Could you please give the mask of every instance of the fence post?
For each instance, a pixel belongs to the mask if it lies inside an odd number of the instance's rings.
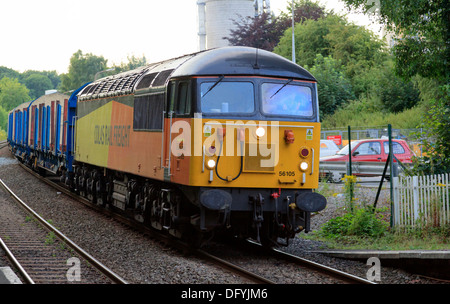
[[[416,222],[419,217],[419,197],[418,180],[418,176],[413,176],[413,201],[414,219],[414,227],[416,223]]]
[[[399,193],[398,195],[399,189],[399,177],[395,176],[397,177],[393,177],[394,197],[394,219],[393,224],[395,225],[399,225],[399,213],[400,215],[399,208],[399,203],[400,205],[399,198]]]

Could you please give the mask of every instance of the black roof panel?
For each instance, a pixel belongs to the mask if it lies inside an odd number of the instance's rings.
[[[172,75],[172,77],[191,76],[197,75],[201,76],[214,75],[254,75],[296,78],[305,80],[316,81],[316,79],[307,71],[303,68],[279,55],[264,50],[247,47],[225,47],[204,51],[196,54],[179,67]]]
[[[137,90],[141,93],[147,90],[152,82],[152,87],[165,85],[170,77],[205,76],[232,75],[249,75],[290,78],[312,81],[317,81],[308,71],[287,59],[274,53],[259,49],[248,47],[224,47],[182,56],[177,58],[166,60],[158,63],[154,63],[136,69],[100,79],[88,85],[82,90],[78,94],[80,101],[111,96],[115,96],[133,93]]]

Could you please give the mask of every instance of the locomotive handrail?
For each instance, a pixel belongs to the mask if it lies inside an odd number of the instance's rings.
[[[72,151],[72,155],[75,156],[76,154],[76,142],[75,133],[77,125],[77,116],[73,116],[72,119]]]
[[[164,122],[166,110],[165,112],[163,109],[162,114],[162,132],[161,149],[161,158],[160,165],[161,169],[165,167],[163,165],[164,151],[164,141],[165,135],[164,137],[165,131],[165,124]]]

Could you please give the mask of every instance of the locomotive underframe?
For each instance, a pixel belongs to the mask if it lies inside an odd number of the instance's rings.
[[[308,194],[313,196],[308,198],[319,210],[326,202],[324,197],[311,191],[313,190],[298,189],[214,188],[185,186],[146,178],[81,163],[75,163],[73,172],[64,172],[62,179],[72,190],[96,204],[109,207],[127,215],[137,221],[178,238],[184,238],[198,246],[204,239],[209,237],[218,231],[245,238],[251,237],[265,245],[272,246],[278,243],[278,238],[285,238],[286,242],[300,231],[308,232],[310,228],[311,211],[302,210],[301,198]]]

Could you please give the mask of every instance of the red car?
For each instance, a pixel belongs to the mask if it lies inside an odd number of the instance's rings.
[[[389,149],[389,139],[367,139],[352,142],[352,162],[370,161],[377,162],[386,162],[388,157]],[[413,154],[405,140],[392,140],[393,151],[396,158],[403,163],[411,163]],[[348,154],[349,146],[347,145],[336,154],[337,155],[321,158],[320,161],[348,161],[349,157]]]

